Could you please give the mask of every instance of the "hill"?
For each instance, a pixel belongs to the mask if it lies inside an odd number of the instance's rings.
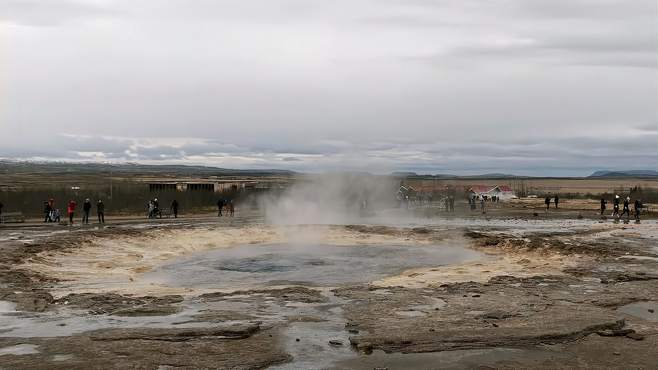
[[[591,174],[588,178],[612,178],[635,177],[658,177],[658,171],[652,170],[634,170],[620,171],[604,170],[600,170],[602,171],[597,171]]]

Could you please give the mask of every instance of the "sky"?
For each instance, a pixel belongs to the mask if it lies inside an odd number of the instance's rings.
[[[0,0],[0,158],[15,160],[48,160],[86,162],[136,162],[150,164],[189,164],[248,169],[274,168],[310,172],[346,170],[386,173],[394,171],[463,174],[502,173],[545,176],[582,176],[601,169],[658,169],[658,2],[652,0],[215,0]]]

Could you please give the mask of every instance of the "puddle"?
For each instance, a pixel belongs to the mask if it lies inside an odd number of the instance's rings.
[[[31,344],[20,344],[15,346],[4,347],[0,348],[0,356],[7,355],[26,355],[39,353],[38,349],[37,351],[38,346]]]
[[[645,301],[643,302],[637,302],[620,307],[617,311],[633,316],[649,321],[654,322],[658,322],[658,301]],[[649,311],[652,310],[653,312]]]
[[[397,274],[405,270],[418,267],[446,265],[481,259],[483,255],[467,248],[452,246],[409,246],[381,245],[375,246],[289,245],[251,245],[205,252],[162,267],[154,271],[143,275],[143,279],[148,282],[180,287],[198,288],[231,289],[280,285],[299,284],[314,286],[334,286],[350,283],[366,282]]]
[[[345,302],[341,299],[335,296],[329,290],[323,293],[329,298],[329,302],[311,306],[305,314],[317,315],[327,321],[317,322],[300,322],[290,324],[283,332],[285,350],[293,356],[293,362],[272,367],[270,369],[284,370],[291,369],[311,369],[315,368],[322,369],[327,368],[335,362],[355,358],[358,354],[350,347],[349,335],[345,327],[345,321],[342,315],[343,311],[340,305]],[[330,340],[336,342],[330,344]]]

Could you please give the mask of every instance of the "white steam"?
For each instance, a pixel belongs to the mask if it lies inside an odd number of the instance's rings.
[[[265,196],[261,200],[267,222],[274,224],[298,225],[311,224],[344,224],[357,223],[365,217],[373,215],[377,210],[394,206],[398,183],[393,177],[379,176],[364,174],[348,173],[346,174],[329,174],[309,176],[300,179],[278,196]]]

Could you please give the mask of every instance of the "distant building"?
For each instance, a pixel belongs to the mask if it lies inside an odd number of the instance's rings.
[[[512,188],[508,186],[504,185],[499,186],[497,185],[492,187],[484,185],[474,185],[468,189],[469,195],[473,195],[477,197],[484,196],[489,199],[493,196],[497,197],[501,200],[506,200],[516,198],[516,196]]]
[[[248,189],[253,189],[257,187],[258,182],[254,181],[214,181],[157,181],[148,183],[149,190],[152,192],[166,191],[195,192],[215,192],[242,191]]]

